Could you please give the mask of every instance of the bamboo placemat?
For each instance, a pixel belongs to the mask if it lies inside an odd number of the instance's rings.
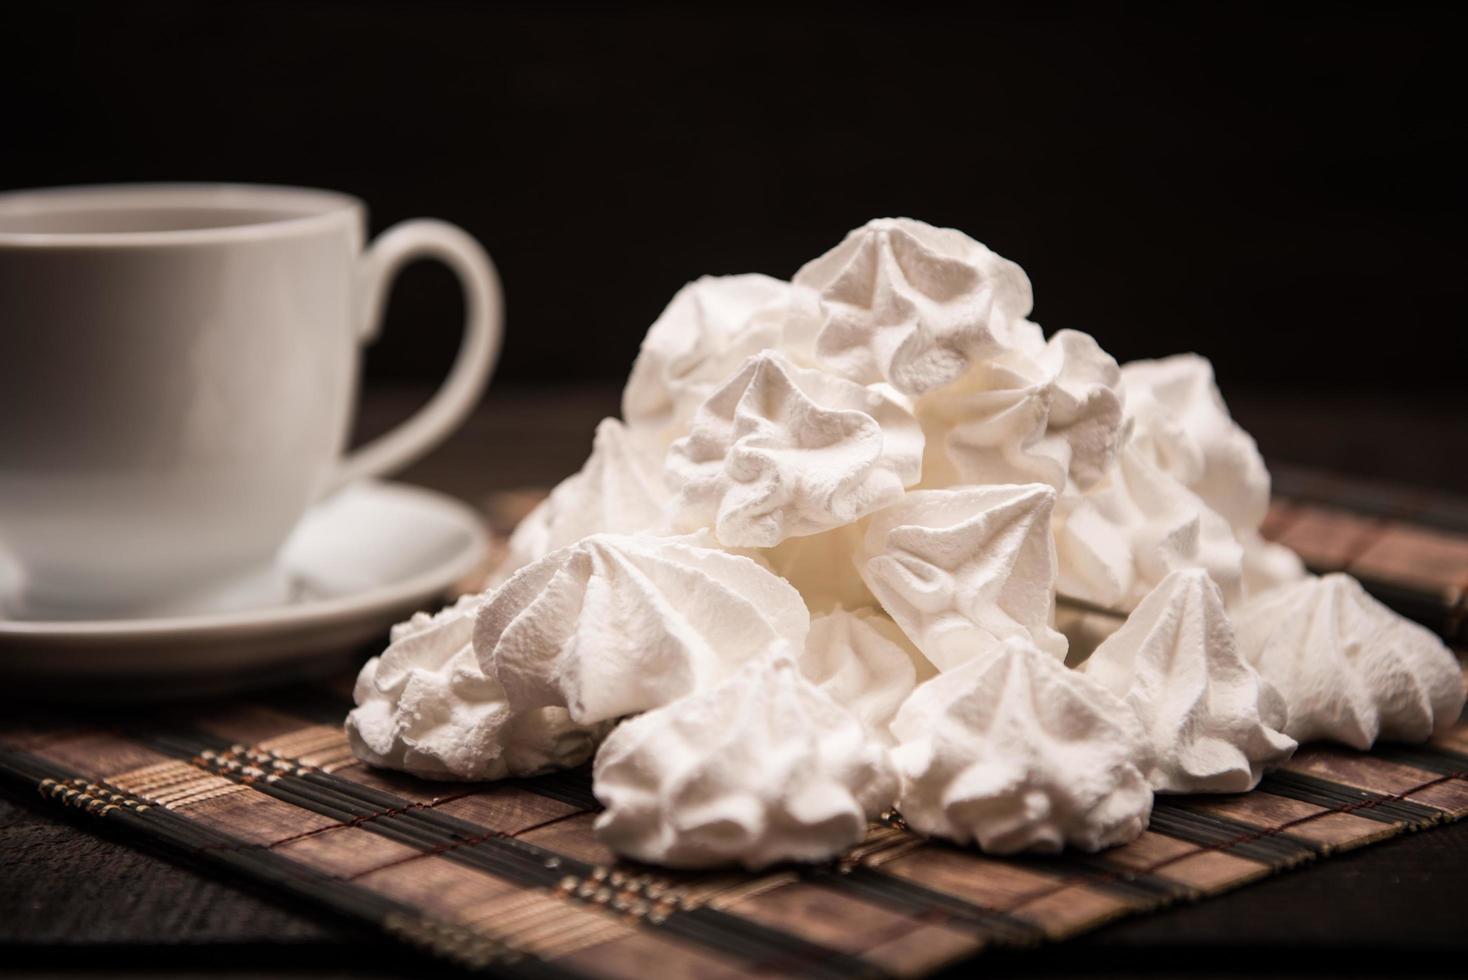
[[[350,678],[331,685],[134,717],[48,716],[0,723],[0,774],[10,787],[78,812],[222,873],[243,876],[365,922],[464,966],[520,976],[574,977],[867,976],[919,976],[992,946],[1022,946],[1066,938],[1114,919],[1224,892],[1293,866],[1468,815],[1468,720],[1428,746],[1381,745],[1371,754],[1310,745],[1248,795],[1157,798],[1150,828],[1137,842],[1100,854],[1005,859],[925,840],[889,813],[861,844],[830,865],[744,873],[674,873],[618,862],[591,833],[597,809],[586,770],[491,784],[432,783],[365,767],[352,758],[340,729]],[[1465,556],[1456,568],[1431,557],[1388,583],[1419,604],[1418,612],[1452,627],[1468,577],[1468,537],[1442,527],[1426,528],[1297,493],[1277,507],[1269,528],[1300,549],[1313,566],[1392,571],[1400,533],[1425,544],[1425,555]],[[500,499],[502,513],[524,509]]]
[[[1468,501],[1419,489],[1355,480],[1319,471],[1274,468],[1275,498],[1263,530],[1266,536],[1292,547],[1316,573],[1345,571],[1360,579],[1373,594],[1397,611],[1432,628],[1454,643],[1468,643]]]

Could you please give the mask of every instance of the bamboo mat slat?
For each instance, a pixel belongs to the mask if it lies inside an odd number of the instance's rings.
[[[1275,498],[1263,529],[1266,536],[1297,550],[1310,569],[1318,573],[1345,571],[1359,579],[1374,595],[1399,612],[1430,627],[1453,643],[1468,643],[1468,501],[1422,490],[1353,480],[1325,473],[1275,468]]]
[[[1150,828],[1136,842],[1096,855],[1000,858],[924,839],[908,831],[895,814],[872,827],[865,841],[829,865],[743,872],[673,873],[616,861],[591,832],[597,811],[587,770],[492,784],[433,783],[365,767],[352,757],[340,728],[349,690],[341,682],[274,695],[111,719],[70,714],[0,722],[0,777],[13,791],[71,810],[226,875],[243,877],[362,921],[464,967],[526,977],[720,977],[725,976],[916,977],[995,946],[1016,947],[1063,939],[1119,918],[1205,898],[1303,864],[1468,815],[1468,720],[1428,745],[1382,745],[1370,753],[1309,745],[1249,795],[1158,797]],[[1392,599],[1447,633],[1461,627],[1462,587],[1468,584],[1468,535],[1443,525],[1417,525],[1341,501],[1339,487],[1286,485],[1266,530],[1297,548],[1315,569],[1346,568]]]

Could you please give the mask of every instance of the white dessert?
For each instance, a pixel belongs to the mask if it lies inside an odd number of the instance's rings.
[[[852,713],[873,737],[885,743],[891,740],[889,726],[899,707],[917,684],[936,674],[936,669],[923,657],[891,619],[879,611],[868,608],[851,611],[839,608],[813,618],[805,648],[798,661],[802,675]]]
[[[688,435],[675,442],[667,454],[669,484],[678,490],[670,510],[681,531],[711,528],[725,547],[772,547],[791,537],[816,534],[850,523],[897,500],[920,476],[924,436],[905,399],[887,385],[862,386],[815,370],[800,368],[778,351],[765,351],[751,357],[696,411]]]
[[[949,670],[975,655],[981,637],[1024,637],[1055,658],[1064,658],[1066,639],[1051,627],[1054,607],[1055,558],[1048,522],[1056,494],[1048,485],[1034,484],[987,486],[913,492],[871,519],[858,566],[873,593],[921,652],[941,670]]]
[[[1137,421],[1133,441],[1154,463],[1197,495],[1209,508],[1223,516],[1237,533],[1258,530],[1269,505],[1270,477],[1253,439],[1233,421],[1215,382],[1211,363],[1196,354],[1183,354],[1162,359],[1130,362],[1122,370],[1122,387],[1130,414]]]
[[[627,425],[664,448],[684,433],[696,410],[751,354],[780,346],[783,327],[782,311],[789,302],[791,285],[767,276],[751,274],[702,278],[682,288],[647,332],[623,393],[622,408]]]
[[[395,629],[390,647],[361,671],[347,733],[361,759],[435,778],[503,778],[581,762],[616,722],[597,759],[595,790],[609,807],[597,826],[612,849],[640,860],[687,867],[828,859],[863,836],[870,816],[896,803],[913,828],[999,852],[1107,847],[1138,835],[1157,792],[1244,792],[1303,739],[1328,738],[1366,749],[1377,737],[1423,740],[1459,716],[1464,696],[1457,662],[1435,637],[1384,608],[1346,576],[1310,577],[1295,554],[1262,538],[1270,480],[1253,440],[1230,418],[1207,361],[1193,354],[1120,365],[1089,335],[1064,329],[1048,337],[1030,320],[1031,286],[1022,269],[959,232],[905,219],[880,219],[857,229],[786,282],[760,275],[706,277],[683,287],[647,334],[623,396],[624,418],[599,424],[589,460],[515,531],[504,573],[490,591]]]
[[[1281,764],[1294,752],[1296,741],[1282,733],[1286,718],[1285,700],[1239,655],[1232,626],[1219,589],[1202,569],[1174,571],[1149,593],[1120,629],[1102,642],[1085,664],[1084,673],[1124,700],[1136,712],[1148,739],[1151,761],[1144,771],[1154,791],[1175,793],[1244,792],[1258,784],[1265,767]]]
[[[818,294],[819,327],[815,342],[816,356],[835,374],[864,384],[883,381],[912,396],[935,390],[959,379],[972,364],[987,359],[1012,346],[1011,324],[1024,318],[1032,307],[1031,286],[1022,269],[962,233],[903,218],[875,220],[849,234],[837,247],[798,270],[793,282]]]
[[[502,578],[553,551],[575,543],[593,533],[631,533],[660,530],[664,522],[663,509],[670,495],[663,482],[662,453],[644,438],[640,439],[617,419],[607,418],[597,425],[592,452],[580,471],[561,482],[516,528],[509,541],[509,554],[499,571]]]
[[[1248,598],[1281,586],[1305,579],[1309,575],[1303,562],[1297,554],[1284,545],[1266,540],[1255,530],[1240,535],[1240,544],[1242,548],[1242,597]]]
[[[918,409],[927,441],[922,486],[937,488],[968,484],[1044,482],[1060,493],[1070,484],[1081,490],[1095,483],[1113,462],[1123,434],[1118,365],[1088,335],[1064,329],[1044,343],[1035,324],[1024,323],[1015,331],[1018,347],[974,364],[957,382],[922,398]]]
[[[722,683],[748,660],[802,650],[809,626],[809,615],[797,591],[754,560],[715,549],[708,538],[596,534],[521,569],[487,598],[478,613],[472,641],[482,670],[502,684],[509,704],[517,710],[562,705],[579,724],[588,725],[651,709]]]
[[[1110,609],[1130,610],[1173,570],[1200,567],[1211,575],[1231,605],[1241,597],[1243,551],[1228,522],[1170,474],[1159,468],[1141,444],[1129,439],[1101,481],[1083,493],[1063,495],[1057,506],[1054,534],[1059,566],[1057,585],[1062,594]]]
[[[1395,614],[1365,592],[1356,580],[1341,573],[1306,579],[1269,591],[1247,602],[1235,615],[1241,650],[1258,671],[1282,693],[1288,708],[1287,734],[1301,742],[1317,739],[1334,740],[1359,749],[1367,749],[1379,738],[1421,742],[1458,719],[1464,704],[1463,676],[1453,655],[1431,632]]]
[[[1145,829],[1154,796],[1143,774],[1149,754],[1143,728],[1130,708],[1093,679],[1070,668],[1024,639],[1013,639],[987,642],[973,658],[921,685],[900,709],[892,727],[899,743],[891,755],[900,780],[899,810],[913,829],[999,853],[1026,851],[1057,852],[1067,845],[1091,851],[1133,840]]]
[[[797,589],[813,615],[841,606],[850,610],[879,604],[861,577],[856,561],[867,527],[863,520],[819,534],[790,538],[771,548],[757,552],[771,569]]]
[[[755,870],[779,861],[822,861],[862,839],[872,818],[891,803],[897,788],[883,749],[869,738],[857,719],[802,676],[792,660],[782,657],[752,661],[725,683],[627,721],[610,734],[597,757],[593,790],[606,807],[595,823],[599,839],[618,852],[638,860],[675,867],[704,867],[738,863]]]
[[[347,716],[346,731],[355,755],[372,765],[410,771],[427,778],[478,780],[530,775],[552,769],[576,766],[590,757],[604,729],[575,725],[563,708],[551,707],[512,712],[498,683],[481,671],[471,644],[474,619],[482,598],[470,595],[432,616],[422,613],[393,628],[388,649],[365,664],[354,688],[355,709]]]

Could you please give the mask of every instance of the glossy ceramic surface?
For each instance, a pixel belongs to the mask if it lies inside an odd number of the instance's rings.
[[[37,695],[67,699],[132,701],[257,687],[341,666],[385,638],[388,627],[422,608],[432,608],[482,562],[486,542],[479,517],[469,507],[433,491],[396,484],[368,482],[348,487],[310,510],[282,549],[281,568],[293,597],[284,603],[250,610],[147,619],[36,622],[0,621],[0,685],[8,695]]]
[[[139,185],[31,191],[0,196],[0,614],[28,619],[158,616],[203,609],[241,608],[286,596],[276,554],[308,506],[339,485],[403,465],[448,434],[475,404],[492,370],[501,341],[498,277],[484,252],[463,231],[433,220],[396,225],[364,250],[365,210],[355,198],[324,191],[236,185]],[[360,347],[376,330],[385,295],[397,268],[419,256],[440,259],[457,273],[466,294],[465,338],[457,362],[439,394],[414,418],[378,441],[342,459],[355,397]]]

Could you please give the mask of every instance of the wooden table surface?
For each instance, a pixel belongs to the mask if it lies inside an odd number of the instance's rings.
[[[32,808],[28,801],[0,798],[0,969],[27,976],[128,974],[333,977],[422,975],[426,963],[390,943],[319,914],[226,884]],[[1353,973],[1411,976],[1460,975],[1468,944],[1468,821],[1338,856],[1216,898],[1117,924],[1053,947],[986,955],[982,966],[987,975],[1045,977],[1163,975],[1269,977]],[[1369,477],[1399,479],[1468,493],[1468,437],[1456,399],[1375,401],[1356,397],[1232,397],[1232,407],[1270,459],[1325,467]],[[597,419],[616,410],[617,392],[609,387],[551,391],[497,390],[454,438],[402,477],[477,502],[489,491],[547,484],[580,466]],[[418,391],[374,393],[364,405],[363,433],[379,432],[423,397]]]

